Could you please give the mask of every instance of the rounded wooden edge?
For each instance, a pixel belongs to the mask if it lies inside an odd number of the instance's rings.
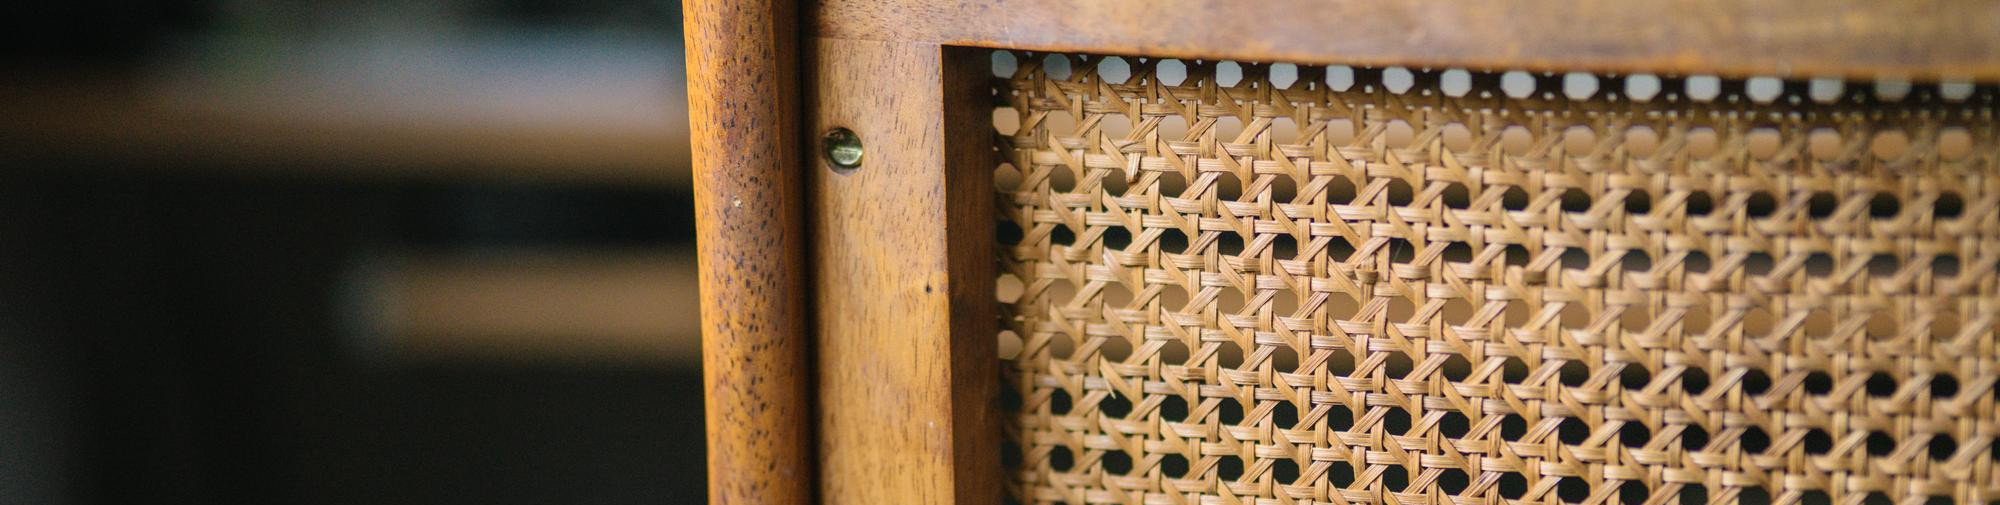
[[[811,364],[806,317],[802,189],[796,7],[788,0],[684,0],[701,303],[710,503],[798,505],[811,504],[815,487],[811,422]]]

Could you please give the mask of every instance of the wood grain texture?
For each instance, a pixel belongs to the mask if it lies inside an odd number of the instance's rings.
[[[827,504],[997,503],[1000,497],[997,415],[997,362],[993,289],[990,105],[980,106],[987,95],[982,55],[949,57],[937,45],[820,39],[809,50],[810,132],[846,126],[861,137],[866,153],[859,170],[837,174],[822,162],[813,164],[810,190],[820,416],[821,499]]]
[[[1027,0],[821,0],[814,23],[819,36],[990,47],[1174,57],[1336,64],[1683,73],[1751,74],[2000,78],[2000,2],[1985,0],[1924,0],[1897,2],[1858,0],[1673,0],[1654,2],[1617,2],[1598,0],[1531,0],[1511,2],[1376,0],[1155,1]]]
[[[803,505],[812,502],[810,359],[806,320],[803,222],[801,212],[801,158],[795,6],[784,0],[685,0],[686,30],[700,279],[710,495],[710,503]]]

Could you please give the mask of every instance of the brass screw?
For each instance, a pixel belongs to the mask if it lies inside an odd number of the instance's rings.
[[[860,167],[864,153],[863,147],[858,135],[846,128],[834,128],[826,133],[821,140],[821,148],[823,156],[826,160],[836,171],[845,172],[856,170]]]

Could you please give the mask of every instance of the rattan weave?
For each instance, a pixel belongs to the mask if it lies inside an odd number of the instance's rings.
[[[1458,89],[1439,72],[1409,71],[1408,89],[1389,90],[1382,70],[1301,66],[1274,79],[1271,65],[1012,53],[1016,69],[994,81],[1002,163],[997,172],[1009,498],[1019,503],[1232,504],[1351,503],[1993,503],[2000,500],[2000,408],[1995,382],[2000,375],[2000,151],[1993,88],[1950,91],[1919,84],[1894,101],[1858,84],[1821,97],[1805,82],[1785,82],[1773,96],[1753,96],[1743,81],[1721,81],[1718,97],[1690,97],[1683,80],[1668,78],[1643,102],[1626,95],[1627,78],[1598,75],[1572,97],[1562,75],[1533,74],[1529,94],[1497,74],[1472,72]]]

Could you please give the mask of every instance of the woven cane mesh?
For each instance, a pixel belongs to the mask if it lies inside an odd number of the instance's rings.
[[[1011,52],[1012,70],[995,79],[1002,314],[1009,499],[1024,504],[1559,503],[1993,503],[1999,499],[2000,374],[2000,149],[1991,87],[1918,85],[1884,91],[1839,83],[1714,81],[1705,93],[1683,79],[1358,69]]]

